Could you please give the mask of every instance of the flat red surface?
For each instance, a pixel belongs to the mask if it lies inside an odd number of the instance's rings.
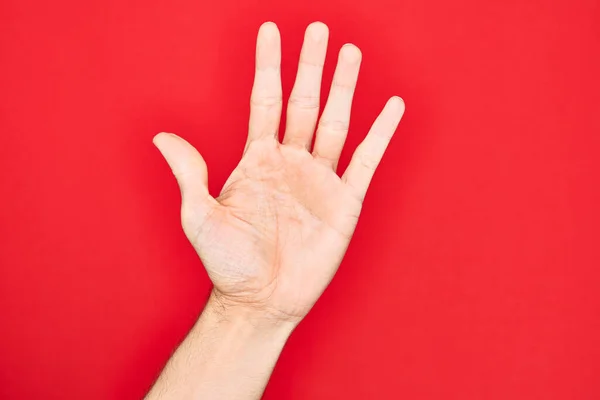
[[[290,339],[265,394],[268,399],[600,399],[600,6],[597,0],[517,1],[436,0],[362,1],[72,1],[3,0],[0,4],[0,399],[132,399],[142,397],[173,349],[188,331],[202,307],[210,282],[179,226],[179,191],[168,167],[150,141],[154,134],[164,130],[179,133],[200,149],[209,165],[211,189],[216,194],[241,155],[246,133],[256,31],[264,20],[275,20],[282,30],[284,91],[290,93],[304,28],[315,19],[331,26],[330,50],[324,83],[328,88],[338,48],[347,41],[357,44],[365,55],[343,167],[389,95],[405,97],[408,111],[374,180],[354,239],[336,278],[319,303]]]

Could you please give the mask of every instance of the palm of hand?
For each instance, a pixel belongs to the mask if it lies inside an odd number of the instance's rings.
[[[273,23],[262,25],[257,42],[257,69],[251,102],[250,131],[244,156],[225,184],[220,196],[214,199],[207,192],[206,166],[198,153],[184,139],[168,134],[158,134],[154,141],[169,163],[180,185],[182,194],[182,223],[184,230],[203,262],[219,296],[232,304],[249,306],[266,311],[279,318],[300,319],[306,314],[333,277],[343,257],[357,222],[366,189],[404,110],[403,102],[396,97],[390,100],[355,153],[347,170],[341,178],[336,173],[337,162],[347,133],[351,102],[360,62],[360,52],[354,46],[343,46],[328,101],[318,126],[312,155],[310,145],[317,120],[321,72],[327,45],[327,29],[322,23],[312,23],[307,30],[297,77],[288,108],[288,122],[283,143],[279,143],[276,135],[281,108],[279,33]]]
[[[219,204],[211,212],[201,227],[190,228],[199,233],[193,241],[217,289],[226,296],[257,306],[268,306],[275,312],[291,317],[303,317],[331,279],[344,254],[353,231],[361,208],[361,202],[330,168],[318,162],[306,151],[270,141],[251,147],[229,179],[217,200]]]

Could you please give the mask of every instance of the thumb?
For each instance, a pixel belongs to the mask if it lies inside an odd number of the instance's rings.
[[[207,167],[205,161],[194,147],[189,143],[180,137],[170,133],[161,132],[153,138],[153,142],[168,163],[177,180],[181,192],[182,200],[182,221],[186,226],[186,223],[201,224],[212,207],[216,204],[216,200],[208,193],[208,182]]]

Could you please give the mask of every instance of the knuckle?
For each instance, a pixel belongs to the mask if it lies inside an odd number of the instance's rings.
[[[282,95],[258,95],[251,97],[250,102],[251,106],[259,107],[264,108],[273,108],[271,107],[281,106],[282,102]]]
[[[358,158],[357,160],[362,167],[372,172],[374,172],[379,164],[379,160],[371,154],[363,152],[361,152],[357,154]]]
[[[319,108],[320,104],[320,99],[318,96],[302,95],[294,95],[289,98],[289,103],[294,106],[298,108],[303,109],[314,110]]]
[[[348,131],[349,127],[349,122],[345,120],[335,119],[324,119],[319,122],[319,128],[335,132],[342,132],[344,133]]]
[[[352,82],[345,82],[336,79],[332,82],[332,86],[334,87],[337,92],[338,90],[341,94],[342,93],[346,92],[350,94],[353,94],[355,90],[356,84]]]

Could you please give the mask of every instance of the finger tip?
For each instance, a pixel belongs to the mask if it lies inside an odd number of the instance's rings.
[[[152,140],[153,144],[157,146],[168,136],[170,135],[173,136],[173,134],[172,133],[164,132],[160,132],[156,134],[155,134]]]
[[[350,63],[356,63],[361,61],[362,57],[362,53],[360,49],[355,45],[351,43],[347,43],[342,46],[340,52],[340,56],[345,60]]]
[[[320,41],[327,38],[329,33],[328,26],[324,23],[320,21],[317,21],[310,23],[306,30],[307,34],[315,41]]]
[[[153,136],[152,141],[155,145],[157,142],[158,141],[160,141],[160,137],[166,134],[166,132],[160,132],[158,133],[157,133]]]
[[[262,23],[259,29],[259,33],[261,33],[271,35],[277,35],[279,32],[278,28],[275,22],[271,21],[267,21]]]
[[[394,109],[402,113],[404,112],[405,108],[405,103],[403,99],[399,96],[396,95],[391,97],[389,101],[390,105],[390,106],[394,107]]]
[[[261,28],[263,28],[276,27],[276,23],[274,21],[268,20],[269,21],[265,21],[261,24]]]

